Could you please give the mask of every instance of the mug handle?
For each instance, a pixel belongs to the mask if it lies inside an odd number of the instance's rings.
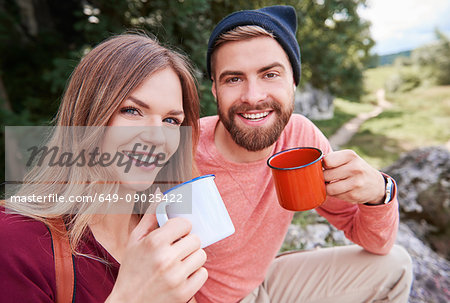
[[[162,202],[157,206],[156,211],[156,216],[158,223],[160,227],[164,225],[169,219],[166,210],[166,208],[168,204],[168,202]]]

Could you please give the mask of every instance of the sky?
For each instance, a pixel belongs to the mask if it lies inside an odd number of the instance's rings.
[[[450,38],[450,0],[367,0],[368,7],[359,9],[360,16],[365,19],[371,21],[371,34],[376,43],[373,52],[381,55],[390,54],[406,50],[410,50],[425,44],[430,43],[436,40],[434,30],[436,27]]]

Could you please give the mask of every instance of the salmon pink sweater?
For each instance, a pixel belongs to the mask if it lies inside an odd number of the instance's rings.
[[[267,269],[279,251],[294,213],[279,206],[270,171],[265,159],[250,163],[236,163],[225,159],[217,149],[214,142],[214,133],[218,120],[217,116],[201,118],[201,134],[196,159],[197,164],[202,174],[215,174],[215,181],[226,205],[236,230],[233,235],[206,248],[208,258],[205,265],[209,274],[208,280],[195,296],[198,302],[237,302],[263,282]],[[347,238],[371,252],[377,254],[386,254],[394,243],[398,225],[398,203],[395,197],[389,204],[372,206],[351,204],[344,201],[328,197],[325,203],[315,210],[338,229],[343,230]],[[284,149],[303,146],[317,147],[326,154],[332,151],[327,139],[306,117],[294,114],[276,143],[272,153],[276,153]]]

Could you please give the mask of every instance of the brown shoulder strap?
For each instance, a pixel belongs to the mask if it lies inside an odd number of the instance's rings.
[[[52,219],[52,227],[49,227],[52,237],[52,242],[54,253],[56,285],[56,303],[70,303],[73,301],[74,283],[74,266],[72,258],[70,243],[66,231],[66,227],[62,218]],[[5,206],[5,200],[0,200],[0,206]]]
[[[54,251],[56,286],[56,303],[71,303],[73,299],[74,283],[74,268],[71,251],[70,243],[66,232],[66,228],[63,220],[61,218],[52,220],[52,228],[50,228],[52,235],[52,239]]]

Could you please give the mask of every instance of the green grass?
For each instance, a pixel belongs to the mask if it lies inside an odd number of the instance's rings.
[[[328,137],[335,133],[341,126],[362,112],[369,112],[373,109],[373,105],[365,103],[357,103],[342,99],[336,98],[333,103],[335,108],[334,111],[334,117],[329,120],[313,120],[314,124]]]
[[[379,89],[384,88],[386,80],[390,77],[397,72],[398,69],[394,66],[390,65],[385,65],[387,66],[383,66],[371,69],[366,70],[364,74],[364,81],[365,89],[368,94],[373,94]]]
[[[377,117],[366,121],[349,143],[341,147],[354,150],[374,167],[381,169],[395,162],[399,157],[403,153],[419,147],[438,145],[444,145],[450,141],[450,86],[425,86],[406,92],[387,95],[388,100],[393,104],[392,108],[387,109]],[[373,108],[372,104],[375,99],[375,93],[378,89],[383,88],[390,77],[399,71],[398,67],[392,66],[385,66],[374,69],[368,69],[365,74],[365,83],[367,95],[362,99],[370,102],[357,103],[337,98],[334,102],[335,109],[334,118],[330,120],[313,121],[328,138],[337,131],[341,126],[361,112],[370,112]]]
[[[399,157],[401,153],[420,147],[438,145],[445,145],[450,139],[450,86],[435,86],[437,87],[419,88],[409,92],[393,95],[389,101],[393,103],[393,107],[385,110],[382,114],[375,118],[366,121],[361,127],[359,131],[344,148],[349,148],[354,150],[371,164],[380,169],[393,163]]]

